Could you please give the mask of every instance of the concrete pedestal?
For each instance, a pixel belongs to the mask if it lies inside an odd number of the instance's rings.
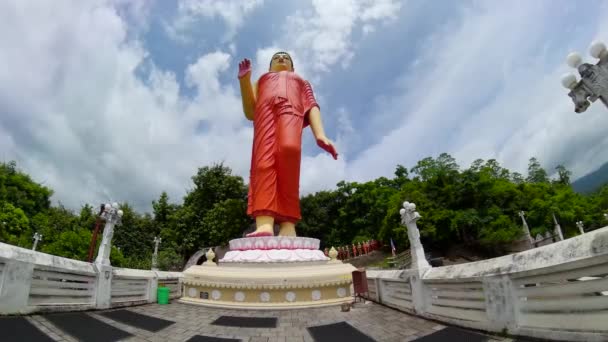
[[[352,281],[352,273],[356,268],[338,260],[327,258],[319,251],[311,248],[318,247],[318,243],[302,243],[307,249],[285,249],[243,250],[245,244],[238,244],[240,249],[230,253],[217,264],[213,263],[192,266],[183,272],[183,297],[178,301],[185,303],[226,308],[261,309],[283,309],[316,307],[332,305],[338,305],[352,301],[351,285]],[[255,238],[246,246],[261,246],[260,239],[264,239],[274,246],[274,236],[265,238]],[[310,242],[310,238],[301,238],[306,240],[301,242]]]

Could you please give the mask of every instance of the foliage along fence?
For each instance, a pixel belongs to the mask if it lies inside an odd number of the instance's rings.
[[[179,283],[182,276],[180,272],[170,272],[112,268],[111,272],[99,271],[95,264],[59,257],[6,244],[0,242],[0,314],[25,314],[35,312],[86,310],[156,302],[158,285],[170,287],[170,298],[177,298],[181,296]],[[101,289],[99,284],[110,283],[109,289]]]
[[[572,238],[522,252],[477,262],[433,268],[425,266],[404,270],[368,270],[368,299],[420,316],[461,326],[493,332],[505,332],[509,334],[555,340],[576,341],[608,341],[608,226]]]

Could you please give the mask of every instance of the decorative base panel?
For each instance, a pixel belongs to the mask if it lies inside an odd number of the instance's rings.
[[[211,307],[239,309],[266,309],[270,310],[281,309],[294,309],[320,307],[337,305],[352,302],[352,295],[350,292],[349,287],[345,287],[346,295],[341,298],[312,300],[312,291],[294,291],[295,299],[291,302],[286,299],[290,292],[273,291],[267,292],[249,291],[243,292],[243,301],[235,301],[234,298],[240,292],[236,291],[228,291],[222,295],[228,298],[215,300],[211,299],[203,299],[185,296],[179,299],[178,302],[205,306]],[[197,293],[204,294],[205,292],[210,293],[208,289],[194,288]],[[264,302],[265,296],[269,298],[269,302]],[[303,298],[309,298],[305,301]],[[187,290],[191,289],[186,287]]]
[[[267,236],[265,237],[251,237],[234,239],[229,242],[230,251],[260,250],[283,249],[299,249],[318,250],[321,242],[317,239],[305,237],[287,236]]]
[[[220,260],[220,264],[235,263],[290,263],[299,262],[322,261],[328,262],[331,259],[323,254],[323,252],[319,250],[301,249],[275,249],[271,250],[248,250],[242,251],[238,250],[234,251],[230,251],[225,254],[223,259]]]
[[[282,266],[275,265],[269,266],[264,264],[241,266],[234,265],[226,266],[211,264],[193,266],[184,271],[183,284],[183,296],[179,302],[225,308],[266,309],[290,309],[337,305],[352,301],[351,287],[352,281],[352,272],[357,269],[351,265],[336,260],[314,265],[304,263],[298,263]]]

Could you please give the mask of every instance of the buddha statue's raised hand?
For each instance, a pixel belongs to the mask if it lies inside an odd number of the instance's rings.
[[[239,67],[238,78],[240,79],[251,74],[251,64],[250,60],[246,59],[245,59],[239,63]]]

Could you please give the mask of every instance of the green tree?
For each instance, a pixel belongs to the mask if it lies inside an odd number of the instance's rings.
[[[33,181],[30,176],[18,170],[15,161],[7,163],[0,163],[0,201],[11,203],[14,207],[19,208],[29,217],[50,207],[50,198],[52,194],[52,190]]]
[[[16,245],[23,247],[29,247],[28,238],[27,236],[31,233],[29,221],[23,210],[14,206],[10,202],[0,201],[0,242]]]
[[[562,165],[558,165],[555,169],[557,170],[558,174],[558,178],[556,181],[556,183],[564,185],[570,185],[570,182],[571,172],[568,170]]]
[[[529,159],[528,171],[528,175],[526,181],[530,183],[545,183],[549,181],[547,173],[541,166],[539,161],[534,157]]]
[[[178,247],[184,260],[188,258],[200,248],[214,244],[226,244],[228,239],[226,234],[219,232],[217,228],[212,227],[212,223],[220,223],[225,231],[231,232],[244,231],[248,225],[240,226],[245,222],[243,218],[246,212],[247,188],[244,184],[242,177],[233,175],[231,169],[221,164],[216,164],[210,167],[199,168],[197,174],[191,178],[195,186],[185,195],[183,205],[176,213],[175,231],[171,238]],[[220,213],[228,213],[236,215],[235,217],[223,218],[219,217]]]

